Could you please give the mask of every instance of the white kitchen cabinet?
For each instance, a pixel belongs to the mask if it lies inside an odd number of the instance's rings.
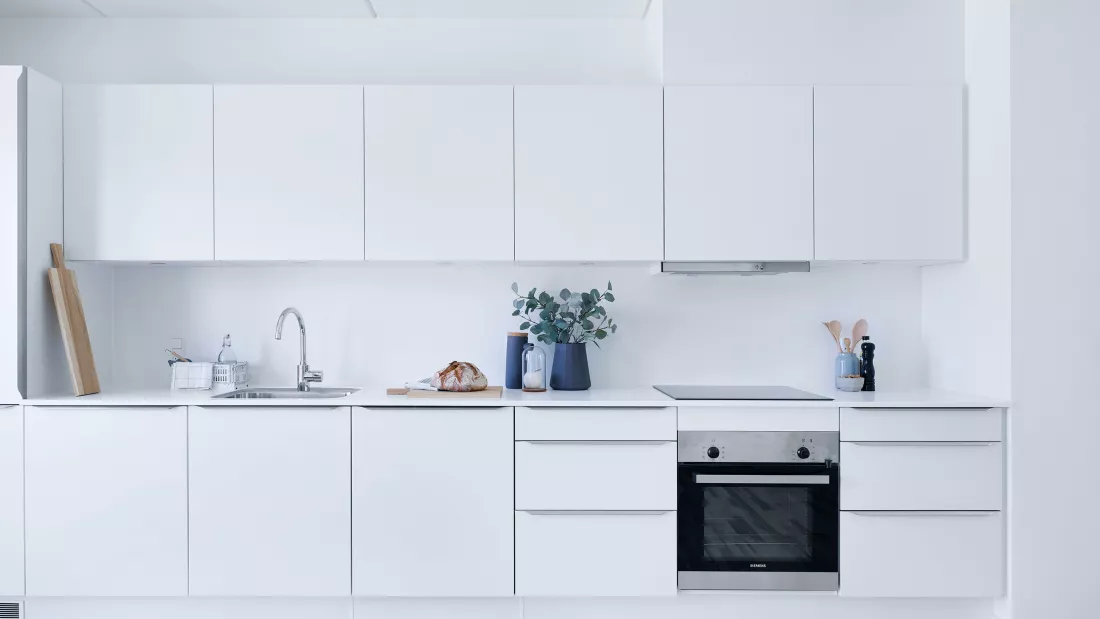
[[[665,259],[671,261],[728,261],[746,260],[805,261],[814,259],[814,153],[813,92],[811,87],[695,86],[672,86],[665,88]]]
[[[515,414],[515,438],[519,441],[533,440],[554,441],[622,441],[631,440],[654,441],[675,441],[677,437],[677,408],[580,407],[576,408],[558,407],[517,407]]]
[[[353,593],[357,596],[450,597],[482,597],[511,596],[514,592],[513,424],[511,408],[429,408],[354,409],[353,416]]]
[[[658,86],[516,86],[515,91],[515,178],[516,260],[525,261],[660,261],[663,255],[663,193],[662,89]]]
[[[24,541],[23,474],[23,412],[20,406],[0,405],[0,497],[4,497],[0,502],[0,597],[8,596],[19,597],[24,596]]]
[[[205,85],[68,85],[64,87],[64,232],[66,257],[72,260],[211,260],[214,256],[214,183],[212,86]]]
[[[842,408],[840,412],[840,431],[842,441],[901,442],[1000,442],[1003,437],[1003,409],[996,408],[980,409],[958,409],[944,408],[928,409],[910,408],[892,409]]]
[[[364,242],[363,90],[355,86],[214,86],[215,257],[219,260],[363,260]]]
[[[512,87],[505,86],[367,86],[364,94],[366,182],[366,259],[371,260],[512,260],[514,248],[513,151]]]
[[[190,594],[194,596],[347,596],[350,592],[350,465],[350,408],[191,407],[189,425]]]
[[[1003,595],[1005,588],[1004,546],[1005,542],[1002,512],[932,512],[842,512],[840,518],[840,595],[857,597],[970,597],[995,598]]]
[[[187,433],[185,408],[105,408],[84,406],[77,408],[25,407],[25,432],[26,595],[30,596],[185,596],[187,592]]]
[[[21,287],[25,258],[21,242],[24,232],[21,228],[24,194],[21,180],[24,169],[24,150],[20,139],[24,100],[20,83],[24,72],[22,66],[0,66],[0,292],[0,396],[0,403],[21,401],[20,378],[22,373],[20,316],[24,309]]]
[[[516,594],[522,596],[652,596],[675,595],[677,591],[676,552],[676,512],[531,512],[517,511],[516,519]]]
[[[842,442],[841,449],[840,509],[845,510],[1002,510],[1003,458],[1001,443],[972,443],[952,442],[930,443],[860,443]]]
[[[820,260],[904,261],[955,261],[964,259],[964,159],[964,98],[960,87],[874,86],[837,86],[814,88],[814,159],[815,259]]]
[[[675,510],[677,505],[677,443],[671,441],[593,441],[559,442],[519,441],[515,443],[516,457],[515,507],[520,510]]]

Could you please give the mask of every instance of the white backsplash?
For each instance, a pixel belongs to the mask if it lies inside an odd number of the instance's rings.
[[[185,354],[196,360],[214,360],[224,334],[231,333],[237,358],[251,362],[254,385],[293,385],[298,357],[297,331],[288,324],[282,342],[274,339],[275,322],[281,309],[292,305],[302,312],[307,323],[309,363],[325,372],[325,386],[396,386],[424,376],[456,359],[477,363],[494,384],[503,384],[506,336],[521,322],[511,316],[511,282],[547,290],[603,288],[611,279],[617,301],[607,308],[621,328],[598,348],[588,347],[594,387],[628,387],[661,383],[784,384],[814,389],[831,389],[834,345],[821,321],[836,318],[848,328],[859,317],[867,318],[877,345],[879,388],[911,388],[927,386],[927,367],[921,339],[921,275],[917,267],[856,265],[823,267],[808,274],[746,277],[728,276],[695,277],[652,275],[650,266],[384,265],[380,264],[261,266],[119,266],[114,268],[113,389],[158,388],[169,384],[165,350],[171,338],[184,338]]]

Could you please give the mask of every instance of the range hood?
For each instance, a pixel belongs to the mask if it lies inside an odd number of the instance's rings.
[[[782,273],[803,272],[810,272],[810,262],[804,262],[660,262],[660,273],[688,275],[770,275]]]

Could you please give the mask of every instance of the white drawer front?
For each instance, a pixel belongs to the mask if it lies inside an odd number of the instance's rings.
[[[675,442],[522,442],[515,443],[516,489],[516,510],[676,510],[677,473]]]
[[[516,513],[516,594],[522,596],[655,596],[676,594],[676,512],[611,514],[607,513],[540,514],[520,511]]]
[[[517,407],[515,417],[515,440],[676,440],[676,408],[541,408]]]
[[[1004,543],[1003,518],[1001,512],[843,512],[840,519],[840,594],[845,596],[878,597],[998,597],[1004,594]]]
[[[1002,443],[845,443],[841,444],[840,473],[841,510],[1002,510]]]
[[[1002,409],[869,409],[845,408],[840,410],[840,429],[842,441],[1002,441]]]
[[[684,407],[680,409],[678,419],[678,430],[683,431],[782,431],[799,432],[822,431],[837,431],[840,426],[838,408],[821,406],[768,406],[766,407]]]

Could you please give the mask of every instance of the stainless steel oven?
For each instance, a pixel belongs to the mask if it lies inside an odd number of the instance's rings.
[[[720,589],[838,590],[839,484],[839,436],[838,432],[679,432],[678,445],[678,588],[692,590]]]

